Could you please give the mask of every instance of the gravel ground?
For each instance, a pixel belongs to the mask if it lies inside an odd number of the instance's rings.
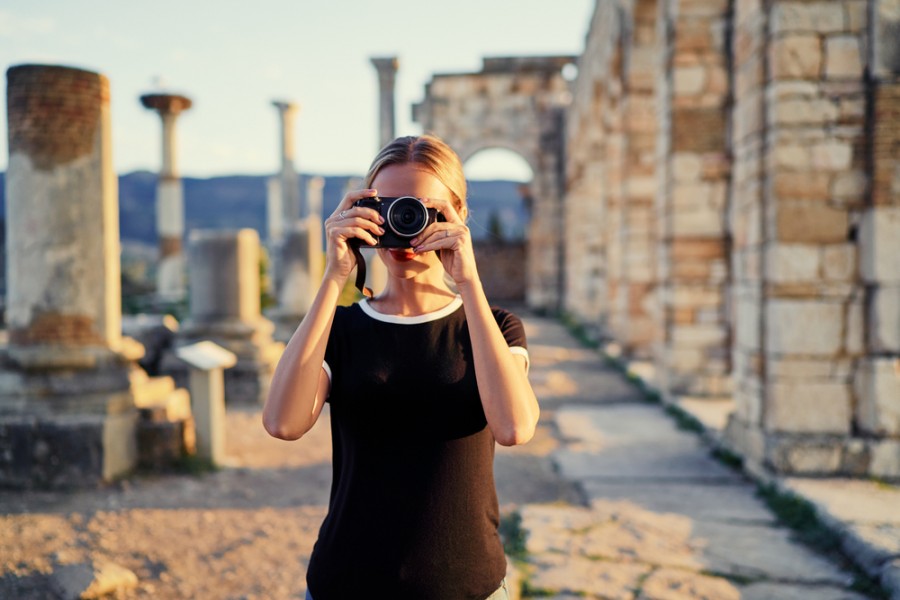
[[[72,492],[2,492],[0,503],[0,598],[43,599],[62,597],[58,581],[67,566],[111,562],[131,570],[139,577],[137,586],[116,596],[120,598],[227,598],[258,599],[304,598],[306,565],[327,506],[331,474],[331,449],[327,412],[309,434],[297,442],[276,441],[263,431],[259,407],[229,407],[227,417],[227,466],[215,472],[200,474],[137,475],[101,489]],[[558,445],[549,418],[529,445],[511,449],[497,447],[496,472],[499,498],[505,512],[527,502],[580,501],[574,487],[557,477],[549,455]]]

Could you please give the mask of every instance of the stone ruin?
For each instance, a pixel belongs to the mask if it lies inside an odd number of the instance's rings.
[[[896,0],[729,2],[725,0],[598,0],[572,86],[559,78],[559,57],[487,60],[481,73],[435,76],[415,110],[419,121],[468,155],[473,144],[513,149],[532,163],[538,182],[530,236],[528,302],[533,308],[564,312],[620,352],[667,403],[705,402],[728,417],[721,443],[741,456],[750,473],[900,478],[900,153],[900,3]],[[526,84],[523,73],[542,63],[543,75]]]
[[[176,389],[171,378],[152,378],[136,364],[143,354],[143,346],[122,334],[120,284],[117,187],[112,165],[108,79],[90,71],[55,66],[23,65],[8,69],[9,166],[6,176],[8,262],[7,308],[8,342],[0,348],[0,486],[82,486],[117,478],[141,463],[150,466],[177,458],[191,445],[192,429],[189,399],[185,391]]]
[[[533,309],[563,312],[620,351],[667,403],[704,402],[728,415],[721,442],[742,457],[749,472],[900,478],[900,156],[900,3],[896,0],[729,2],[722,0],[597,0],[582,56],[486,58],[480,73],[435,74],[413,112],[417,123],[447,140],[465,160],[484,148],[507,148],[523,156],[534,172],[527,266],[526,300]],[[109,167],[108,86],[97,74],[55,67],[10,69],[9,268],[9,342],[0,352],[0,441],[5,482],[98,480],[123,472],[136,462],[138,348],[120,336],[114,207],[114,177]],[[242,332],[243,340],[263,340],[251,355],[270,353],[270,330],[252,306],[233,299],[209,299],[210,314],[195,317],[193,327]],[[254,244],[236,234],[196,243],[232,245],[237,258]],[[24,117],[43,106],[66,106],[66,119],[43,110],[38,120]],[[397,62],[375,62],[383,88]],[[59,209],[46,208],[64,193],[69,201]],[[578,64],[574,81],[563,70]],[[44,93],[51,101],[28,102]]]

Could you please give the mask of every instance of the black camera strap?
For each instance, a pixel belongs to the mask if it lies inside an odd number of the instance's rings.
[[[355,285],[360,292],[367,298],[372,298],[374,294],[371,288],[365,286],[366,274],[366,262],[360,251],[360,243],[350,243],[349,245],[353,252],[357,263]]]

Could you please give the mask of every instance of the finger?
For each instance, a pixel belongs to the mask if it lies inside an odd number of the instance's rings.
[[[432,233],[432,234],[421,240],[415,240],[413,247],[417,253],[441,249],[456,249],[460,247],[465,234],[465,230],[453,229],[442,229]]]
[[[378,240],[368,231],[360,227],[342,227],[334,230],[334,232],[339,239],[343,239],[345,242],[352,238],[357,238],[365,242],[370,245],[376,245]]]
[[[384,219],[379,212],[371,208],[354,206],[349,207],[338,212],[335,218],[338,221],[347,221],[351,219],[361,218],[373,223],[383,223]]]
[[[341,211],[350,209],[355,202],[363,198],[372,197],[377,195],[377,189],[363,189],[348,192],[341,200],[330,218],[333,218],[340,215]]]
[[[444,199],[421,198],[422,202],[428,207],[437,209],[445,218],[446,222],[460,224],[464,224],[456,208],[451,201]]]

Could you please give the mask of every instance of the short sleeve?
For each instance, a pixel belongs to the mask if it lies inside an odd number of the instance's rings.
[[[526,371],[530,363],[530,359],[527,347],[527,342],[523,323],[520,318],[513,313],[500,308],[494,308],[492,311],[496,321],[506,342],[509,347],[511,353],[520,355],[524,357],[526,361]]]
[[[341,338],[341,327],[345,320],[345,307],[339,306],[338,305],[333,321],[326,347],[325,355],[322,366],[330,382],[334,384],[333,369],[339,364],[340,351],[339,347]],[[326,398],[327,402],[331,398]]]

